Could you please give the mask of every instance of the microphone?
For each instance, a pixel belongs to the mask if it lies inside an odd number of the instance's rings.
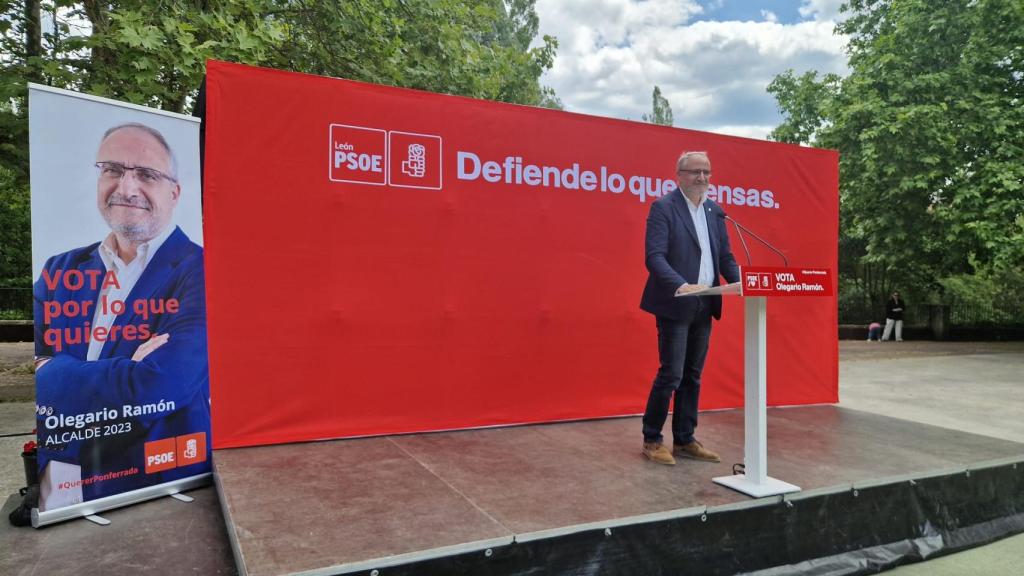
[[[717,213],[719,217],[730,222],[735,226],[745,252],[749,267],[751,263],[750,255],[745,241],[742,232],[746,232],[772,251],[781,257],[786,267],[788,267],[788,260],[785,255],[771,244],[727,215],[720,207]]]
[[[737,226],[736,230],[745,254],[748,266],[751,266],[751,259],[748,248],[741,230]],[[719,206],[719,210],[717,213],[718,217],[724,220],[732,221],[735,226],[736,222],[728,216],[727,215]]]

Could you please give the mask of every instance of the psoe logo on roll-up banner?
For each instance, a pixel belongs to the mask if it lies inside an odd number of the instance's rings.
[[[176,458],[176,443],[173,437],[164,439],[146,442],[144,445],[145,467],[145,473],[149,474],[177,467]]]
[[[338,124],[330,124],[330,166],[329,177],[331,181],[377,185],[387,185],[387,134],[385,130],[363,127]]]
[[[389,173],[389,182],[391,186],[413,188],[440,190],[442,186],[441,166],[442,140],[440,136],[394,131],[388,131],[389,143],[388,147],[390,160]]]

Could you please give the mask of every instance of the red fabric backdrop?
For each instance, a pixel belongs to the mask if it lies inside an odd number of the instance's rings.
[[[204,216],[214,448],[329,438],[587,418],[641,413],[657,366],[655,319],[637,308],[644,281],[644,226],[651,199],[674,174],[674,161],[682,150],[707,150],[714,166],[714,196],[729,214],[784,250],[792,265],[837,268],[838,160],[836,152],[229,64],[208,63]],[[835,298],[784,298],[769,302],[768,384],[770,405],[836,402],[838,386],[837,312]],[[742,301],[726,298],[723,320],[715,325],[701,396],[701,409],[742,406]],[[561,170],[558,185],[532,185],[545,166]],[[751,243],[754,264],[780,265],[776,256]],[[733,234],[734,254],[743,263],[742,249]]]

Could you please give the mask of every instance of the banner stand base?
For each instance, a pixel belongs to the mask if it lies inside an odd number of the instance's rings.
[[[36,528],[55,523],[78,518],[86,518],[101,525],[110,524],[107,520],[95,515],[96,513],[166,496],[176,496],[183,491],[205,486],[211,483],[212,473],[209,472],[195,476],[127,492],[56,509],[47,511],[41,511],[37,508],[32,509],[32,526]]]
[[[94,515],[88,515],[83,518],[90,521],[96,524],[102,526],[107,526],[112,522],[100,516],[92,514]]]
[[[792,493],[801,491],[801,487],[767,476],[763,482],[758,482],[748,479],[744,473],[735,475],[718,477],[713,478],[713,482],[727,487],[756,498]]]

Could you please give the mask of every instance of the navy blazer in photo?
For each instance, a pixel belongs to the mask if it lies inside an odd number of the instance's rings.
[[[116,317],[113,326],[148,324],[151,335],[169,334],[169,340],[138,363],[131,358],[142,343],[142,339],[106,341],[97,360],[87,361],[88,343],[73,336],[86,332],[85,323],[92,323],[95,308],[75,317],[56,317],[44,326],[43,301],[90,301],[97,305],[100,285],[90,287],[88,282],[79,290],[70,290],[61,282],[51,291],[41,277],[34,284],[35,356],[53,357],[36,372],[37,405],[46,413],[37,415],[40,472],[51,459],[81,466],[82,478],[137,467],[140,471],[136,475],[83,485],[83,495],[86,500],[186,477],[209,470],[210,460],[147,475],[144,471],[144,442],[205,431],[207,456],[210,449],[210,418],[203,251],[177,226],[151,259],[126,300],[129,309]],[[98,425],[130,423],[131,431],[103,437],[100,441],[85,440],[55,445],[46,443],[47,436],[54,433],[43,425],[48,415],[73,416],[108,409],[123,415],[123,407],[174,402],[175,410],[105,421]],[[44,267],[52,279],[58,270],[106,270],[99,253],[100,242],[50,257]],[[148,321],[131,309],[134,301],[175,298],[179,303],[179,312],[150,315]],[[68,331],[77,343],[63,346],[60,352],[44,343],[44,332],[49,329]]]

